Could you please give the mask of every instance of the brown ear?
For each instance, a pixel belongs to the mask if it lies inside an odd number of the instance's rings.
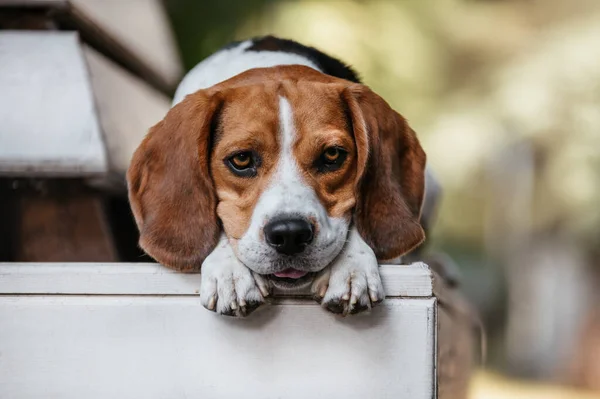
[[[387,260],[395,258],[408,252],[424,240],[424,233],[419,220],[424,194],[424,173],[426,157],[413,130],[409,126],[405,119],[396,112],[380,97],[364,85],[354,85],[344,89],[343,96],[347,104],[353,128],[357,149],[358,172],[357,177],[357,202],[354,218],[355,225],[363,238],[374,251],[378,259]]]
[[[189,96],[169,111],[165,118],[151,129],[133,156],[127,175],[130,204],[140,232],[140,246],[151,256],[164,265],[177,270],[189,272],[198,271],[203,261],[216,245],[221,231],[216,213],[216,198],[212,180],[209,173],[211,127],[222,102],[217,95],[210,96],[203,90]]]

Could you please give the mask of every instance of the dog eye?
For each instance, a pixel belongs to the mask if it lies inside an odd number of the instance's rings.
[[[251,166],[252,161],[252,157],[250,153],[246,152],[244,152],[236,155],[231,158],[231,162],[234,167],[239,170],[242,170],[247,168]]]
[[[335,163],[340,156],[340,150],[336,147],[331,147],[327,149],[326,149],[324,153],[323,154],[324,159],[328,162],[333,163]]]
[[[323,152],[319,158],[315,163],[316,168],[320,172],[325,172],[334,171],[340,168],[347,156],[347,152],[343,149],[339,147],[329,147]]]
[[[227,158],[225,161],[226,164],[233,173],[239,176],[244,177],[252,177],[256,175],[257,160],[257,156],[251,151],[242,151],[244,152],[239,152]]]

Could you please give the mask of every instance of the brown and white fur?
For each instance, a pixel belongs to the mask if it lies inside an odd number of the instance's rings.
[[[166,266],[185,272],[201,271],[201,302],[206,308],[221,314],[245,316],[264,301],[274,287],[292,289],[311,284],[314,297],[332,312],[346,314],[364,311],[385,298],[377,262],[395,259],[417,247],[425,238],[420,218],[425,190],[425,155],[413,130],[384,100],[361,83],[352,69],[327,55],[294,42],[269,36],[232,44],[203,61],[188,73],[176,92],[173,109],[150,132],[134,154],[128,174],[129,198],[140,233],[140,244],[147,253]],[[237,170],[239,159],[252,166]]]

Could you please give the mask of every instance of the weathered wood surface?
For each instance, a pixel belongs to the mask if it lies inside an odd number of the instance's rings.
[[[174,37],[161,1],[157,0],[1,0],[0,6],[12,6],[23,7],[26,13],[28,7],[32,9],[52,9],[52,13],[48,14],[48,18],[55,21],[61,27],[79,31],[85,42],[93,45],[155,86],[166,92],[173,90],[180,79],[183,71]]]
[[[117,260],[117,255],[106,222],[100,200],[89,195],[60,198],[21,198],[19,206],[20,216],[20,223],[16,232],[18,245],[15,255],[16,261],[29,262],[38,262],[103,261],[108,262]]]
[[[72,295],[76,294],[119,295],[160,295],[197,296],[200,284],[200,274],[185,274],[176,272],[154,263],[62,263],[58,264],[38,263],[0,263],[0,294],[59,294]],[[431,272],[426,265],[416,263],[408,266],[384,265],[380,266],[387,297],[417,297],[428,298],[432,296],[433,285]],[[293,293],[293,296],[310,296],[309,291]]]
[[[0,261],[21,262],[113,262],[118,260],[117,251],[103,198],[98,192],[87,187],[82,179],[56,179],[50,180],[18,179],[2,178],[0,185]]]
[[[88,46],[84,46],[83,51],[88,67],[99,121],[103,135],[111,173],[117,176],[124,177],[133,153],[140,143],[150,127],[159,122],[166,114],[170,107],[170,99],[138,78],[121,68],[99,53]]]
[[[50,32],[0,31],[0,144],[0,175],[57,176],[95,176],[107,174],[108,165],[97,118],[87,71],[76,32]]]
[[[71,5],[77,12],[76,16],[81,15],[87,17],[94,24],[121,43],[130,52],[164,81],[165,87],[175,87],[181,77],[183,70],[175,42],[166,13],[160,0],[121,0],[117,1],[97,0],[70,0]]]
[[[342,318],[331,315],[309,299],[278,297],[246,319],[239,320],[218,316],[202,308],[197,297],[198,276],[173,273],[157,265],[3,264],[0,269],[0,398],[102,398],[113,397],[176,398],[194,397],[211,398],[383,398],[430,399],[435,396],[435,354],[436,332],[436,298],[430,297],[432,286],[431,274],[425,266],[383,266],[384,284],[388,293],[408,293],[411,298],[389,297],[369,315]],[[109,286],[120,281],[127,281],[116,290]],[[65,294],[79,291],[85,286],[86,295]],[[415,292],[409,287],[420,286]]]
[[[0,175],[45,177],[72,176],[105,177],[109,171],[122,180],[132,155],[150,127],[162,119],[170,107],[170,101],[166,96],[112,62],[91,48],[81,44],[74,33],[38,32],[0,32],[0,58],[7,61],[0,63],[0,126]]]
[[[466,302],[455,293],[448,293],[442,298],[438,298],[437,307],[437,327],[438,331],[437,354],[437,381],[438,399],[455,399],[468,397],[470,375],[476,364],[478,353],[480,361],[484,354],[475,350],[475,342],[480,342],[480,350],[485,348],[483,333],[476,317]]]
[[[0,5],[5,6],[25,6],[23,7],[32,6],[39,6],[50,5],[54,6],[61,5],[65,5],[67,2],[67,0],[1,0]]]

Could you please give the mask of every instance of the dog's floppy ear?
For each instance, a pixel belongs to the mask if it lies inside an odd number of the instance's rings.
[[[165,118],[151,129],[134,154],[127,174],[129,199],[140,234],[140,246],[151,256],[164,265],[177,270],[188,272],[198,271],[203,261],[216,245],[220,234],[220,227],[216,212],[216,197],[212,179],[209,173],[211,131],[222,103],[218,94],[210,95],[205,91],[199,91],[187,97],[168,112]]]
[[[405,119],[396,112],[379,96],[363,85],[353,85],[346,88],[342,95],[347,105],[357,148],[357,203],[354,216],[354,222],[359,232],[365,241],[374,251],[379,260],[388,260],[401,256],[415,247],[424,240],[424,233],[419,220],[424,194],[424,173],[426,157],[413,130],[409,126]]]

